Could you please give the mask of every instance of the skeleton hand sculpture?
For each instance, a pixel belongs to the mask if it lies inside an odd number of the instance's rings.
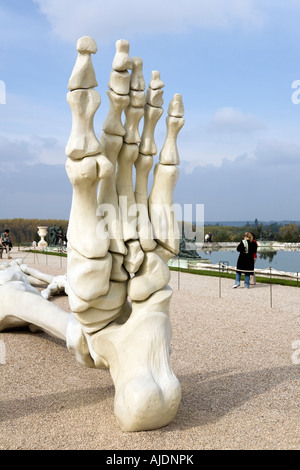
[[[148,176],[153,164],[153,157],[157,152],[154,137],[155,126],[163,112],[163,84],[157,71],[153,72],[146,94],[141,58],[129,58],[129,42],[118,40],[107,92],[110,104],[108,115],[103,124],[103,130],[99,141],[94,133],[93,119],[101,99],[95,88],[97,83],[91,57],[98,50],[95,41],[87,36],[79,39],[77,44],[78,56],[69,82],[67,99],[72,112],[72,128],[66,151],[68,158],[66,169],[73,188],[73,196],[68,231],[68,261],[66,290],[72,314],[56,313],[56,322],[60,321],[61,337],[65,338],[69,351],[75,355],[78,361],[86,366],[109,369],[115,386],[115,414],[122,429],[126,431],[148,430],[164,426],[175,417],[181,398],[181,387],[170,366],[169,353],[171,334],[169,307],[172,292],[168,285],[170,273],[166,262],[179,252],[179,233],[173,209],[173,192],[178,176],[179,159],[176,142],[177,136],[184,123],[181,95],[174,95],[168,110],[166,139],[160,155],[160,161],[155,165],[152,190],[148,199]],[[140,137],[139,122],[144,116],[144,128]],[[134,166],[136,178],[135,187],[133,181]],[[120,119],[124,110],[125,123]],[[52,329],[41,326],[50,333]]]

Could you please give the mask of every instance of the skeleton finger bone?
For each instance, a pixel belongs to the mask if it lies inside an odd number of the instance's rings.
[[[129,43],[127,40],[121,39],[116,42],[116,53],[113,62],[112,66],[114,70],[119,71],[124,71],[128,69],[132,69],[132,60],[129,55]]]
[[[84,36],[77,41],[78,56],[68,84],[69,90],[73,90],[81,88],[92,88],[98,86],[97,82],[94,69],[92,64],[91,57],[91,53],[95,54],[97,51],[97,46],[94,40],[88,36]]]
[[[93,123],[94,116],[100,104],[100,95],[95,89],[79,89],[68,93],[67,98],[72,114],[72,127],[69,139],[66,148],[66,155],[74,159],[80,159],[86,156],[101,153],[103,149],[95,134]]]
[[[141,58],[137,57],[133,57],[132,62],[132,70],[130,82],[130,86],[131,90],[138,91],[143,91],[145,88],[145,82],[143,74],[143,62]]]
[[[160,155],[160,163],[157,163],[154,170],[154,180],[149,199],[149,207],[150,217],[153,228],[156,241],[173,253],[177,254],[179,250],[179,246],[180,234],[173,205],[173,195],[175,186],[179,176],[179,171],[177,166],[180,161],[177,148],[177,137],[180,130],[184,124],[182,98],[180,94],[175,94],[169,105],[168,112],[168,116],[166,120],[167,126],[167,136]]]
[[[130,100],[128,95],[121,95],[116,93],[112,90],[108,90],[107,94],[110,101],[109,111],[107,116],[103,124],[103,131],[108,134],[117,135],[123,136],[126,132],[124,128],[121,120],[121,116],[124,109],[128,105]]]
[[[147,88],[146,99],[145,112],[143,133],[142,134],[140,148],[140,153],[147,155],[155,155],[157,152],[154,136],[155,127],[163,112],[163,110],[161,107],[163,103],[162,94],[162,90],[164,84],[160,78],[160,73],[157,71],[153,71],[151,77],[148,89]],[[155,95],[159,97],[155,100]]]
[[[38,291],[34,291],[27,286],[23,281],[12,281],[0,286],[0,297],[1,301],[0,314],[0,331],[10,328],[27,326],[33,324],[37,326],[50,335],[62,339],[66,340],[66,332],[68,313],[43,298]]]
[[[155,143],[154,134],[155,128],[158,121],[163,113],[163,109],[150,106],[151,105],[145,104],[144,122],[144,126],[141,139],[140,148],[140,153],[147,155],[155,155],[157,152],[157,148]]]
[[[165,164],[172,165],[179,165],[180,161],[177,146],[177,137],[179,132],[184,125],[184,121],[183,117],[184,111],[183,107],[182,98],[180,94],[176,94],[171,101],[168,110],[168,117],[166,118],[167,130],[166,138],[162,149],[160,153],[160,163]]]
[[[124,142],[129,143],[140,143],[141,140],[139,130],[139,125],[140,121],[144,114],[144,108],[138,107],[128,106],[125,110],[125,114],[126,118],[124,126],[125,129]]]

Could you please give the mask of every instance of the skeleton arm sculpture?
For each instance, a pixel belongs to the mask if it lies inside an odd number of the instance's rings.
[[[153,186],[148,199],[148,176],[153,164],[153,157],[157,152],[154,137],[155,126],[163,112],[162,89],[164,85],[157,71],[153,72],[146,94],[141,58],[129,58],[129,43],[123,39],[118,41],[107,93],[110,104],[108,115],[103,124],[103,130],[99,141],[94,133],[93,119],[100,102],[100,96],[95,89],[97,83],[91,57],[97,50],[96,43],[89,37],[79,38],[77,45],[78,55],[69,83],[67,99],[72,112],[72,128],[66,151],[68,157],[66,169],[73,188],[73,193],[68,232],[68,257],[67,278],[60,283],[52,279],[42,297],[12,280],[0,287],[0,329],[22,322],[33,323],[49,333],[65,339],[69,351],[85,366],[109,369],[115,386],[115,414],[122,429],[128,431],[154,429],[168,424],[175,417],[181,398],[180,385],[171,368],[169,358],[171,335],[169,308],[172,292],[168,285],[170,277],[167,261],[179,251],[179,234],[173,211],[173,192],[178,176],[179,158],[176,143],[177,136],[184,123],[181,95],[175,95],[168,109],[166,141],[160,154],[160,161],[155,165]],[[50,293],[65,287],[72,313],[68,314],[46,300]],[[35,305],[33,319],[25,308],[30,304]],[[139,122],[144,117],[143,133],[139,135]],[[10,297],[15,289],[19,297],[13,302]],[[133,166],[136,174],[135,188],[133,181]],[[125,116],[124,126],[121,119],[124,110]]]

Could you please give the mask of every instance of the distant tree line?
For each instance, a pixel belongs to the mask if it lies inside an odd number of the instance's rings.
[[[247,231],[254,233],[257,240],[266,241],[293,242],[300,242],[300,226],[295,223],[291,222],[287,224],[282,224],[275,222],[269,223],[271,224],[260,223],[256,220],[252,223],[248,223],[243,226],[224,226],[216,224],[217,225],[205,225],[205,233],[210,232],[212,233],[212,241],[219,242],[235,242],[240,241],[244,233]]]
[[[68,225],[68,220],[52,219],[30,219],[17,218],[13,219],[0,219],[0,233],[4,232],[5,229],[9,229],[12,241],[13,246],[27,246],[31,245],[33,241],[40,242],[40,237],[38,234],[38,226],[47,226],[49,230],[51,226],[55,226],[59,230],[66,234]],[[49,244],[49,231],[45,239]]]
[[[260,222],[256,218],[253,223],[248,223],[243,226],[225,226],[217,224],[213,225],[205,225],[204,230],[205,233],[212,232],[212,241],[219,242],[236,242],[240,241],[245,231],[253,232],[257,240],[265,240],[285,242],[300,242],[300,226],[295,223],[291,222],[287,224],[283,224],[275,222],[268,224]],[[46,226],[49,228],[54,226],[66,236],[68,225],[68,220],[54,219],[30,219],[16,218],[14,219],[0,219],[0,233],[4,232],[5,229],[9,229],[13,245],[15,246],[22,245],[31,245],[33,241],[39,242],[40,238],[38,234],[38,226]],[[49,244],[49,232],[45,239]],[[191,223],[191,230],[195,232],[195,228]]]

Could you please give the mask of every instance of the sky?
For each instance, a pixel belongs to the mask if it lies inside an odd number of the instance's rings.
[[[77,57],[76,42],[83,35],[94,37],[99,51],[92,58],[102,103],[94,119],[95,134],[99,137],[109,105],[106,93],[117,39],[127,39],[130,43],[130,55],[142,58],[146,87],[150,80],[152,70],[159,70],[164,84],[164,113],[155,130],[155,140],[159,152],[165,140],[168,103],[176,92],[183,97],[185,124],[178,136],[177,144],[180,157],[180,176],[174,193],[174,203],[182,205],[204,205],[204,221],[238,220],[259,221],[300,220],[299,206],[300,168],[300,2],[296,0],[157,0],[146,1],[126,0],[0,0],[0,191],[1,201],[0,218],[43,218],[69,219],[72,188],[65,171],[65,149],[72,125],[71,112],[66,99],[68,81]]]

